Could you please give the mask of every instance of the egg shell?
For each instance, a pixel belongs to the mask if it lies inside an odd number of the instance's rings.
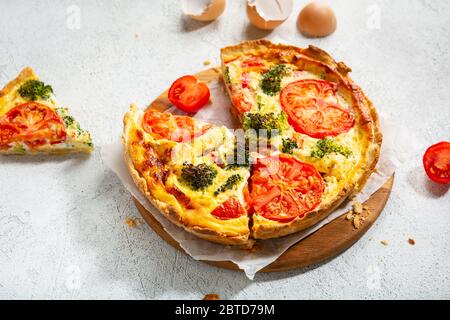
[[[191,18],[198,21],[202,21],[206,22],[208,21],[212,21],[216,19],[221,15],[222,15],[225,9],[226,5],[226,0],[211,0],[210,2],[201,14],[197,15],[187,15]]]
[[[252,25],[260,29],[265,30],[272,30],[280,25],[288,18],[292,11],[292,1],[288,0],[282,1],[276,4],[274,3],[270,3],[271,0],[256,0],[254,1],[247,1],[246,12],[247,10],[247,15]],[[267,11],[275,5],[278,6],[282,6],[281,12]],[[271,19],[268,17],[271,13],[273,18],[274,13],[278,15],[278,16],[282,15],[283,19]],[[264,17],[264,12],[258,12],[258,5],[260,10],[266,10]],[[264,1],[269,1],[269,3],[260,3]]]

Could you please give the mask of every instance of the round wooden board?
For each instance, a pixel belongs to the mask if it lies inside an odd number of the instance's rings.
[[[381,213],[389,197],[394,179],[392,175],[384,185],[363,204],[370,209],[361,215],[365,218],[363,224],[356,230],[352,223],[346,219],[346,213],[338,218],[327,224],[312,234],[292,246],[275,261],[260,271],[263,272],[276,272],[302,268],[328,260],[335,257],[347,249],[360,239],[373,224]],[[185,252],[180,246],[163,228],[150,212],[145,209],[136,199],[134,199],[135,205],[146,222],[158,235],[176,249]],[[222,82],[220,67],[205,70],[196,74],[197,78],[206,83],[217,81]],[[167,89],[154,101],[148,107],[162,111],[172,106],[167,97]],[[202,261],[218,267],[234,270],[240,270],[235,264],[230,261]]]

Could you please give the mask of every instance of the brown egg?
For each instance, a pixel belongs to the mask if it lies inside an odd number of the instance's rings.
[[[184,0],[182,3],[184,13],[194,20],[201,21],[205,21],[205,22],[214,20],[218,18],[224,12],[226,4],[226,0],[210,0],[208,4],[205,0],[199,3],[194,0]],[[191,10],[195,10],[199,14],[191,14]]]
[[[299,30],[304,36],[309,37],[324,37],[329,35],[333,33],[336,29],[337,24],[336,17],[333,11],[329,5],[323,4],[319,2],[311,2],[303,8],[299,14],[297,22],[297,26]]]
[[[292,11],[292,0],[280,0],[276,1],[272,0],[257,0],[253,1],[247,1],[247,15],[252,25],[260,29],[267,30],[272,30],[282,24],[289,16]]]

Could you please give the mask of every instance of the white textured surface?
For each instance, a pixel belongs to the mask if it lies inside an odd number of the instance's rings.
[[[338,32],[324,40],[308,40],[301,37],[295,29],[295,14],[275,32],[295,45],[317,44],[353,68],[353,78],[360,84],[382,113],[401,122],[412,132],[417,145],[417,154],[398,171],[393,193],[385,210],[375,225],[356,245],[328,263],[303,270],[274,274],[259,274],[253,282],[241,274],[204,265],[176,252],[145,225],[133,230],[124,224],[125,217],[139,215],[118,179],[103,165],[98,149],[91,157],[43,158],[0,157],[0,298],[162,298],[197,299],[208,293],[218,293],[225,298],[286,298],[297,299],[322,298],[450,298],[450,192],[447,187],[435,185],[427,181],[421,166],[421,154],[428,144],[450,138],[450,15],[450,3],[446,1],[341,1],[333,1],[338,20]],[[145,105],[176,77],[202,69],[204,60],[219,61],[218,49],[224,45],[268,35],[248,26],[243,1],[231,0],[224,15],[216,22],[204,24],[183,19],[178,1],[55,1],[0,0],[0,82],[4,83],[26,65],[34,67],[44,80],[51,83],[60,101],[71,107],[73,113],[93,135],[97,146],[115,141],[120,134],[122,116],[132,101]],[[72,4],[81,8],[81,28],[73,30],[66,27],[67,10]],[[409,236],[416,240],[415,247],[406,243]],[[373,22],[379,10],[380,16],[379,28]],[[379,240],[389,240],[389,246],[382,246]],[[297,11],[306,1],[296,1]]]

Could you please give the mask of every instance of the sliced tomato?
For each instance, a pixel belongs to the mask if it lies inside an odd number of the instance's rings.
[[[190,141],[194,138],[202,135],[213,126],[209,125],[205,125],[198,127],[194,119],[188,116],[173,115],[169,113],[164,113],[151,109],[150,109],[145,112],[142,123],[144,130],[150,134],[156,139],[166,139],[178,142],[186,142]]]
[[[296,131],[312,137],[321,139],[330,136],[334,136],[346,132],[352,128],[355,122],[354,117],[350,111],[343,108],[339,105],[336,95],[336,84],[325,80],[319,80],[307,79],[297,81],[289,84],[280,92],[280,99],[283,110],[287,113],[289,122]]]
[[[7,123],[5,124],[0,124],[0,149],[7,149],[9,148],[9,144],[14,141],[14,138],[17,137],[20,132],[20,129],[13,125]]]
[[[0,143],[4,145],[16,141],[21,141],[27,144],[31,149],[46,144],[56,144],[64,141],[67,136],[64,123],[57,113],[47,106],[36,102],[29,102],[17,106],[8,111],[0,121],[1,136]]]
[[[243,72],[241,76],[242,88],[249,88],[250,86],[251,78],[249,73],[247,72]]]
[[[168,192],[169,193],[173,195],[177,200],[183,206],[187,209],[194,209],[194,206],[193,206],[190,198],[184,193],[179,189],[176,187],[172,187],[167,190]]]
[[[252,104],[246,100],[244,94],[242,93],[235,93],[231,98],[233,104],[238,112],[242,114],[251,110],[252,106]]]
[[[268,219],[281,222],[289,222],[297,217],[301,217],[313,210],[320,204],[325,187],[324,181],[319,173],[313,166],[301,162],[293,157],[285,155],[281,155],[258,159],[253,168],[253,174],[251,178],[251,193],[252,205],[255,214],[258,214]]]
[[[264,63],[262,59],[258,57],[254,56],[252,56],[242,62],[242,67],[246,68],[253,67],[259,67],[264,66]]]
[[[176,80],[172,85],[169,90],[168,95],[169,100],[178,108],[183,111],[190,113],[195,113],[208,103],[210,96],[210,91],[206,84],[200,81],[193,76],[187,75],[189,76],[184,76]]]
[[[426,172],[429,178],[433,181],[438,183],[445,184],[450,183],[450,142],[444,141],[439,143],[438,143],[431,146],[427,149],[423,157],[423,164]]]
[[[234,197],[231,197],[220,205],[210,213],[218,219],[225,220],[236,219],[246,214],[246,212],[242,205],[240,203],[238,199]]]

